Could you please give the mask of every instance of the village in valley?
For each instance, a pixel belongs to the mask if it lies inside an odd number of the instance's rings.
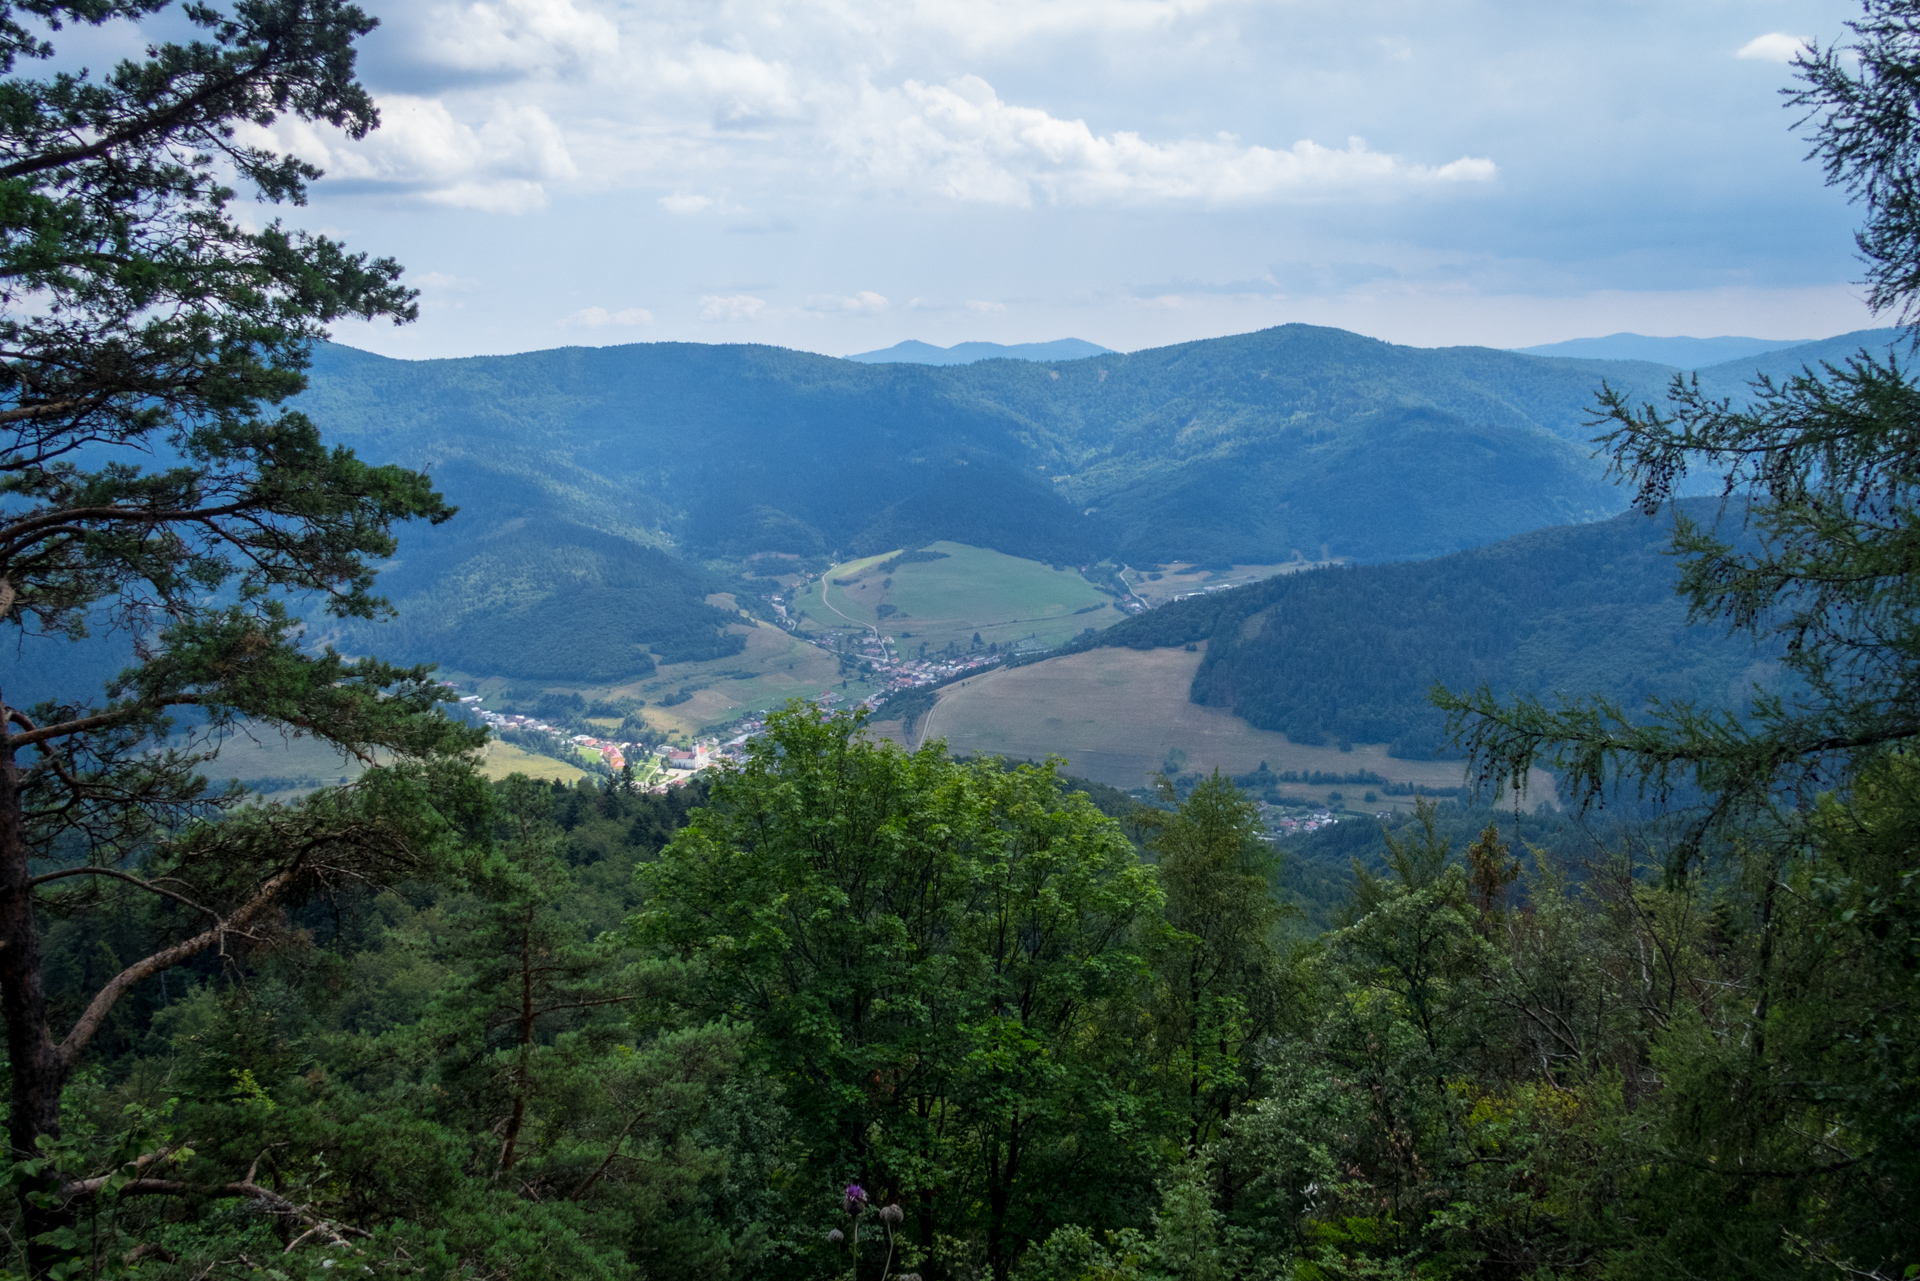
[[[686,783],[724,762],[743,763],[750,742],[765,730],[765,712],[755,711],[683,744],[649,744],[582,732],[526,713],[485,709],[482,695],[468,693],[459,700],[465,710],[498,734],[513,733],[518,740],[545,739],[552,753],[626,780],[636,788],[657,794]],[[870,692],[860,695],[827,687],[805,700],[825,711],[856,708],[877,714],[896,696],[920,690],[932,691],[1016,660],[1029,660],[1049,650],[990,644],[965,651],[902,655],[897,638],[878,629],[821,634],[803,628],[790,609],[792,595],[766,596],[777,625],[797,639],[836,656],[850,675],[856,672]],[[1340,822],[1340,815],[1319,806],[1274,805],[1258,803],[1268,841],[1310,833]],[[1245,586],[1246,580],[1210,583],[1161,595],[1128,590],[1116,603],[1123,614],[1140,613],[1171,601]],[[1148,575],[1123,571],[1118,580],[1129,587],[1136,576],[1144,590]],[[797,575],[797,585],[803,587],[817,575]]]

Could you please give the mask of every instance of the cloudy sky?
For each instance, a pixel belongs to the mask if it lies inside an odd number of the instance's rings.
[[[938,343],[1083,338],[1125,350],[1306,320],[1418,345],[1521,345],[1610,332],[1819,337],[1867,325],[1849,238],[1855,212],[1822,184],[1778,96],[1800,39],[1840,39],[1855,5],[1810,0],[655,0],[360,0],[384,21],[361,55],[385,125],[362,145],[317,130],[281,129],[281,141],[329,171],[299,220],[405,262],[425,301],[415,326],[341,329],[341,340],[397,356],[437,356],[639,341],[766,342],[841,355],[915,338]]]

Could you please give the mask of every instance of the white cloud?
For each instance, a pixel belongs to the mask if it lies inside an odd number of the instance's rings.
[[[612,312],[602,307],[594,306],[577,311],[559,322],[563,327],[574,328],[638,327],[652,324],[654,319],[650,311],[640,308],[630,308]]]
[[[749,213],[748,209],[721,196],[712,196],[682,191],[676,191],[658,199],[657,203],[668,212],[683,216],[706,214],[733,217]]]
[[[411,192],[433,203],[515,214],[542,206],[546,200],[545,182],[573,178],[578,172],[560,130],[539,106],[496,99],[478,129],[457,119],[442,100],[396,94],[378,99],[383,126],[359,144],[348,140],[337,130],[286,119],[269,131],[247,126],[242,137],[247,141],[275,145],[324,169],[331,177]]]
[[[1358,137],[1341,150],[1303,140],[1284,150],[1249,144],[1223,132],[1210,139],[1157,143],[1129,130],[1099,135],[1084,121],[1060,119],[1043,110],[1004,102],[984,79],[965,75],[940,86],[910,81],[893,90],[868,89],[858,109],[838,128],[836,142],[846,164],[885,189],[919,189],[960,201],[1020,206],[1036,203],[1122,203],[1173,201],[1219,204],[1319,198],[1342,193],[1490,180],[1498,175],[1493,161],[1469,156],[1438,166],[1411,164],[1394,155],[1373,151]]]
[[[983,314],[998,314],[1005,313],[1007,309],[1005,305],[1000,303],[980,300],[969,300],[965,305],[967,310]]]
[[[814,310],[876,314],[890,309],[891,303],[887,298],[873,291],[862,291],[852,296],[824,295],[810,296],[806,301],[807,307]]]
[[[546,203],[546,193],[542,184],[518,179],[497,179],[484,181],[461,181],[427,191],[423,195],[429,202],[459,208],[468,208],[490,213],[521,214],[542,208]]]
[[[653,90],[684,102],[696,104],[711,126],[726,129],[745,128],[781,120],[800,120],[808,115],[809,88],[784,62],[763,58],[741,47],[723,48],[697,40],[683,47],[677,54],[657,59],[649,70]]]
[[[409,278],[406,283],[426,290],[453,291],[465,292],[474,290],[480,287],[482,282],[475,278],[437,272],[426,272]]]
[[[1076,39],[1091,36],[1152,36],[1223,6],[1215,0],[950,0],[919,0],[910,10],[913,34],[923,39],[930,36],[974,50],[1025,46],[1040,40]]]
[[[1736,51],[1735,56],[1742,59],[1762,60],[1783,63],[1790,63],[1808,48],[1809,41],[1804,38],[1777,32],[1757,36]]]
[[[617,24],[601,14],[585,11],[572,0],[484,0],[472,4],[441,3],[431,6],[412,21],[418,32],[418,54],[429,61],[465,71],[520,72],[561,69],[611,58],[618,53],[620,36]]]
[[[444,205],[513,213],[539,208],[558,190],[644,190],[668,214],[734,218],[748,212],[726,194],[734,190],[759,211],[799,196],[838,204],[886,193],[1015,207],[1043,204],[1258,204],[1483,182],[1498,174],[1489,158],[1423,163],[1361,144],[1268,146],[1228,132],[1194,135],[1183,111],[1164,127],[1129,104],[1094,99],[1078,119],[998,97],[996,61],[1061,56],[1089,39],[1115,49],[1178,40],[1226,52],[1247,0],[924,0],[888,7],[848,0],[421,0],[393,17],[406,62],[470,72],[430,94],[383,94],[384,127],[359,145],[334,132],[295,125],[275,128],[276,139],[339,178]]]
[[[761,298],[743,294],[730,295],[703,295],[699,301],[699,319],[703,321],[752,321],[761,319],[768,314],[768,304]]]

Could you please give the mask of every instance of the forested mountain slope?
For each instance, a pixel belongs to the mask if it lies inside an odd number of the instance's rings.
[[[1589,363],[1543,360],[1481,349],[1419,350],[1305,325],[1072,362],[990,361],[959,367],[868,365],[764,347],[658,344],[426,362],[397,362],[338,347],[321,351],[304,405],[329,433],[375,454],[429,461],[470,510],[541,507],[586,526],[706,553],[866,551],[889,510],[930,508],[917,539],[964,538],[954,508],[987,515],[999,551],[1061,559],[1106,553],[1137,560],[1221,557],[1260,563],[1310,545],[1365,559],[1432,554],[1548,523],[1608,513],[1618,504],[1587,456],[1582,423],[1597,380]],[[1455,485],[1470,522],[1405,508],[1404,500],[1439,483]],[[1640,380],[1654,391],[1665,371],[1646,365]]]
[[[1296,742],[1390,742],[1396,755],[1427,756],[1444,743],[1443,719],[1426,698],[1436,680],[1456,690],[1486,683],[1502,694],[1598,692],[1631,708],[1654,696],[1741,706],[1754,682],[1774,679],[1775,666],[1748,641],[1687,624],[1687,608],[1674,592],[1675,568],[1666,551],[1670,521],[1629,513],[1604,522],[1544,530],[1429,561],[1321,570],[1277,577],[1254,586],[1177,602],[1079,640],[1070,650],[1119,645],[1139,649],[1207,642],[1192,688],[1194,702],[1230,709],[1257,727],[1283,732]],[[1697,519],[1712,521],[1718,505],[1698,498],[1684,504]]]
[[[408,532],[386,588],[402,606],[402,626],[381,651],[483,668],[565,639],[573,677],[645,669],[654,656],[719,652],[725,616],[702,603],[721,584],[688,562],[742,560],[758,553],[853,556],[948,539],[1052,563],[1265,563],[1328,556],[1371,562],[1441,555],[1540,527],[1594,520],[1617,512],[1621,500],[1591,456],[1589,411],[1602,378],[1639,396],[1658,396],[1673,370],[1641,362],[1550,359],[1480,348],[1416,349],[1331,329],[1294,324],[1245,335],[1071,361],[990,360],[956,367],[861,363],[768,347],[663,343],[418,362],[396,361],[337,346],[320,349],[303,406],[329,436],[372,458],[428,468],[463,513],[446,527]],[[1783,368],[1880,336],[1871,332],[1755,358]],[[1702,372],[1737,393],[1755,365],[1749,360]]]

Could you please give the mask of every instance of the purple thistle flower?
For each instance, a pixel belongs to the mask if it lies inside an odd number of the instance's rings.
[[[848,1184],[844,1193],[845,1206],[847,1211],[850,1215],[859,1215],[865,1207],[867,1200],[867,1193],[858,1183]]]

